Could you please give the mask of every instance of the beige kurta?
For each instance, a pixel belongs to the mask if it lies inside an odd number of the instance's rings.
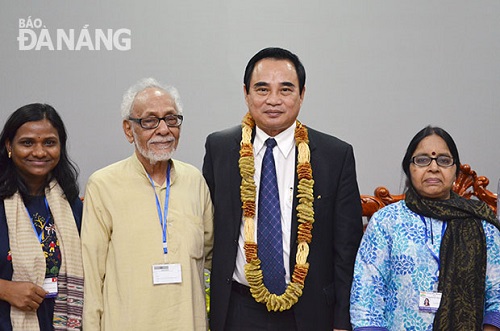
[[[210,267],[213,235],[213,209],[208,188],[200,172],[192,166],[174,159],[172,166],[170,195],[167,222],[167,235],[168,255],[163,253],[162,232],[153,188],[142,165],[135,155],[95,172],[88,181],[85,195],[82,228],[82,247],[85,281],[85,298],[83,322],[85,331],[103,330],[107,331],[144,330],[207,330],[203,270]],[[182,284],[153,285],[153,264],[180,263],[182,270]],[[156,192],[161,201],[162,213],[165,197],[166,182],[161,186],[156,185]]]

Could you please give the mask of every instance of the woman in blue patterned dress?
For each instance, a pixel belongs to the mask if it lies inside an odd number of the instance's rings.
[[[63,122],[55,109],[48,105],[36,103],[24,106],[15,111],[7,120],[0,136],[0,331],[33,330],[49,331],[56,330],[80,330],[83,301],[83,271],[79,235],[82,213],[82,203],[78,196],[77,169],[68,157],[66,145],[67,136]]]
[[[481,201],[464,199],[453,192],[452,188],[460,167],[458,150],[451,136],[441,128],[428,126],[417,133],[410,143],[403,159],[402,166],[407,178],[405,199],[387,206],[374,214],[369,223],[358,251],[351,294],[351,320],[354,330],[360,331],[391,330],[397,331],[406,330],[450,330],[459,331],[500,330],[500,226],[492,210]]]

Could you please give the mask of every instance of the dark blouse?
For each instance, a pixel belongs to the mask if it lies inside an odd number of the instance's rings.
[[[53,227],[54,223],[53,218],[46,206],[45,197],[40,196],[38,197],[32,197],[29,202],[25,202],[27,208],[34,225],[34,229],[40,237],[43,248],[46,253],[46,259],[47,265],[46,276],[58,276],[61,261],[61,257],[56,234]],[[0,278],[6,280],[12,280],[13,270],[10,252],[9,237],[4,205],[3,199],[0,204]],[[37,311],[37,314],[41,331],[53,331],[53,315],[55,300],[54,298],[45,298]],[[10,316],[10,303],[0,300],[0,330],[5,331],[12,331]],[[83,204],[80,199],[76,199],[71,206],[78,230],[80,233]]]

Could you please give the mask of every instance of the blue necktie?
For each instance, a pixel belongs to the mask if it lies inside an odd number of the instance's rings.
[[[273,137],[266,140],[267,148],[263,158],[259,191],[257,241],[258,239],[258,255],[261,261],[261,267],[263,274],[264,283],[270,292],[279,295],[284,293],[286,287],[285,280],[285,271],[283,263],[283,252],[280,205],[275,164],[272,150],[277,144]]]

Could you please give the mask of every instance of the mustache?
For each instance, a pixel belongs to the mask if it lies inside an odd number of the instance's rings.
[[[175,138],[173,137],[155,137],[157,138],[152,138],[147,142],[150,143],[166,143],[175,142]]]

